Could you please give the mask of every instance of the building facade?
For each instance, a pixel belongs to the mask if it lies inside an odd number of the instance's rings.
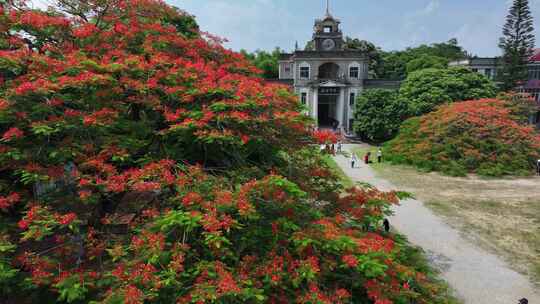
[[[467,59],[458,61],[450,62],[449,66],[463,66],[471,69],[472,71],[477,72],[495,81],[503,65],[501,58],[497,57],[491,58],[480,58],[474,57]],[[528,72],[528,78],[526,82],[517,89],[521,92],[528,93],[538,102],[540,102],[540,49],[536,49],[530,58],[527,66]]]
[[[540,102],[540,49],[536,49],[533,54],[529,60],[528,67],[528,79],[521,89],[522,91],[530,94],[538,102]],[[538,118],[537,116],[537,121],[540,122],[540,114]]]
[[[470,68],[474,72],[480,73],[481,74],[492,80],[495,80],[497,76],[498,70],[500,67],[500,58],[481,58],[475,57],[473,58],[465,59],[463,60],[450,62],[448,66],[462,66]]]
[[[344,45],[343,33],[340,28],[340,21],[332,16],[327,9],[326,15],[321,19],[317,19],[315,23],[312,43],[314,50],[298,50],[290,54],[282,54],[279,63],[279,81],[290,83],[302,102],[308,108],[309,114],[317,123],[321,127],[338,126],[347,131],[352,130],[354,105],[356,98],[365,88],[365,83],[368,78],[368,71],[369,59],[363,52],[355,50],[347,50]]]

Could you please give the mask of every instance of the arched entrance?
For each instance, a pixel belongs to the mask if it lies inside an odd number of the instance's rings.
[[[340,70],[339,65],[338,65],[334,63],[325,63],[319,67],[318,76],[319,79],[338,79]]]

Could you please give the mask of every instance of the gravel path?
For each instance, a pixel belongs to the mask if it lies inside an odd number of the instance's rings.
[[[516,304],[520,298],[527,298],[530,304],[540,304],[540,291],[535,289],[526,277],[510,269],[507,264],[496,256],[482,249],[460,236],[459,232],[449,226],[441,219],[435,215],[418,200],[407,200],[402,202],[401,206],[395,208],[395,215],[390,220],[391,224],[401,233],[407,236],[410,242],[423,248],[427,253],[434,266],[441,271],[442,276],[456,292],[457,296],[461,298],[468,304]],[[351,168],[350,160],[338,154],[334,159],[345,173],[355,181],[367,182],[384,191],[396,190],[396,187],[386,180],[376,177],[374,171],[362,162],[363,155],[358,156],[360,162],[355,169]],[[344,145],[344,150],[349,151],[356,145]]]

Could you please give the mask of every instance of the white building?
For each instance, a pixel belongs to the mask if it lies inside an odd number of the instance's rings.
[[[343,35],[340,27],[340,21],[332,16],[327,9],[324,19],[317,19],[315,23],[312,44],[314,50],[297,50],[291,54],[282,54],[279,63],[279,78],[281,82],[287,82],[293,86],[295,91],[309,110],[309,115],[317,122],[318,126],[327,127],[337,124],[347,130],[352,130],[354,104],[357,96],[365,89],[369,87],[386,87],[395,89],[399,82],[392,81],[368,80],[368,74],[369,58],[362,51],[345,49]]]

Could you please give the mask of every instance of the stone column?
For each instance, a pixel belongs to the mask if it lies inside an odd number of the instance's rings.
[[[340,89],[340,93],[338,101],[336,117],[339,122],[341,128],[343,126],[345,122],[343,120],[344,115],[344,111],[345,107],[344,108],[345,100],[345,87],[341,87]]]
[[[344,98],[343,117],[343,126],[342,124],[343,130],[347,131],[349,127],[349,111],[350,105],[349,107],[350,101],[350,95],[352,92],[352,88],[348,88],[345,94],[344,93]]]
[[[313,99],[312,112],[312,117],[315,121],[315,125],[318,126],[318,88],[316,87],[314,88],[313,89],[313,96],[312,101]]]

